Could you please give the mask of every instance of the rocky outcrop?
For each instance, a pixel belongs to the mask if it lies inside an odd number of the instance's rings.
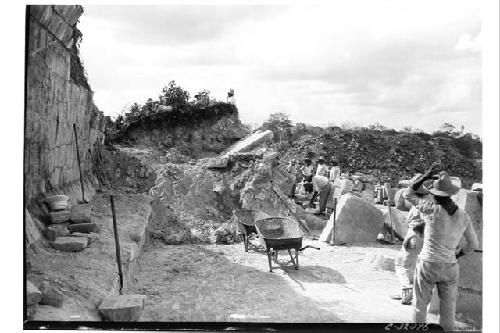
[[[77,44],[81,35],[75,25],[83,12],[83,7],[74,5],[65,6],[37,5],[28,7],[29,36],[27,43],[26,96],[25,130],[24,151],[25,155],[24,168],[26,202],[30,201],[41,193],[59,190],[79,180],[80,174],[78,168],[73,124],[76,124],[82,171],[85,177],[91,177],[92,168],[91,153],[95,153],[96,143],[103,140],[104,116],[93,103],[93,93],[88,85],[79,58]],[[87,194],[93,194],[90,190]]]
[[[217,113],[210,119],[198,120],[194,119],[190,122],[177,125],[174,126],[166,121],[159,120],[154,124],[142,124],[129,128],[121,134],[119,140],[139,146],[143,146],[154,147],[162,151],[166,151],[173,147],[183,154],[192,157],[198,157],[204,152],[211,152],[220,153],[230,145],[244,137],[250,132],[241,122],[238,117],[238,113],[233,105],[224,105],[223,108],[234,108],[233,112],[218,116]]]

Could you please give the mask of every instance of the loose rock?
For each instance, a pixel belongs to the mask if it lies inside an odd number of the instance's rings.
[[[55,241],[50,243],[52,247],[53,247],[58,250],[66,252],[75,252],[82,251],[88,244],[88,242],[87,237],[58,237]]]
[[[144,306],[145,296],[143,295],[119,295],[104,300],[98,308],[99,314],[102,316],[104,320],[109,321],[119,322],[124,321],[137,321],[140,317]]]
[[[71,217],[71,212],[67,210],[62,211],[50,212],[50,221],[55,224],[63,223],[69,221]]]
[[[50,241],[54,241],[59,237],[64,237],[69,235],[70,233],[68,229],[67,230],[68,223],[63,224],[49,225],[46,229],[42,230],[42,235],[43,233],[44,237]]]
[[[348,243],[359,242],[370,242],[375,240],[383,225],[384,221],[383,213],[372,204],[351,194],[347,194],[341,196],[337,206],[337,211],[335,231],[335,241]],[[319,239],[322,241],[327,242],[332,239],[333,231],[333,214],[332,214]]]
[[[89,233],[74,232],[74,233],[69,234],[69,237],[83,237],[87,238],[88,245],[92,244],[92,243],[98,239],[98,234],[93,232]]]
[[[80,223],[78,224],[73,224],[68,226],[68,230],[72,233],[76,232],[87,233],[95,232],[97,228],[97,224],[95,223]]]
[[[53,287],[46,281],[43,281],[40,287],[40,290],[42,293],[40,304],[45,305],[51,305],[57,307],[62,307],[63,303],[63,297],[64,299],[62,292],[59,291]]]
[[[40,302],[42,295],[41,291],[30,281],[28,279],[26,282],[26,302],[27,306],[36,304]]]

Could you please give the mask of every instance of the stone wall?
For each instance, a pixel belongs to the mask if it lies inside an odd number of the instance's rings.
[[[76,27],[77,22],[83,11],[83,7],[75,5],[63,6],[38,5],[27,7],[29,24],[27,44],[26,96],[24,156],[25,198],[28,202],[42,193],[59,191],[79,180],[79,174],[73,125],[76,123],[82,172],[87,178],[91,177],[92,162],[89,150],[93,153],[98,139],[103,143],[105,121],[104,116],[93,103],[93,93],[88,86],[78,54],[77,42],[81,34]]]

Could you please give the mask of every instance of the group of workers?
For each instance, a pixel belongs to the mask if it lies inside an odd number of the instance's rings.
[[[478,248],[478,239],[469,216],[452,201],[451,196],[457,194],[460,188],[452,183],[450,176],[444,171],[437,172],[437,164],[434,164],[426,173],[412,179],[403,196],[412,206],[407,219],[409,228],[396,263],[396,273],[402,285],[402,291],[398,298],[404,304],[413,304],[415,323],[426,323],[427,308],[431,301],[433,289],[437,288],[439,299],[439,324],[446,330],[455,330],[455,313],[458,289],[459,268],[457,258],[472,252]],[[308,193],[313,193],[310,204],[319,196],[319,211],[315,214],[323,214],[330,205],[333,197],[335,180],[340,177],[340,168],[334,158],[330,159],[331,169],[326,164],[324,158],[319,157],[315,173],[310,159],[306,158],[302,167],[298,168],[295,160],[291,160],[286,171],[297,176],[289,196],[294,197],[297,183],[303,186]],[[458,248],[463,235],[467,241],[466,247]]]
[[[334,183],[336,179],[340,177],[340,168],[338,163],[333,156],[330,160],[331,168],[328,167],[324,158],[320,156],[314,169],[311,158],[305,158],[303,165],[299,168],[295,159],[291,160],[287,168],[287,172],[291,174],[294,179],[290,194],[288,195],[292,198],[295,198],[297,186],[298,185],[305,190],[304,191],[310,195],[309,206],[313,206],[313,203],[319,195],[319,210],[313,214],[320,215],[324,215],[326,209],[334,209],[334,203],[333,199],[334,193]]]

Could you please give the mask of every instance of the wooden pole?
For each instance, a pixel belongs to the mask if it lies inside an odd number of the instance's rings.
[[[390,220],[391,236],[391,242],[394,242],[394,232],[392,216],[391,212],[391,208],[390,199],[388,202],[388,207]]]
[[[333,225],[333,231],[332,238],[330,242],[330,245],[334,246],[335,244],[336,220],[336,213],[337,199],[338,198],[334,197],[334,207],[333,212],[334,216]]]
[[[85,199],[84,187],[83,178],[81,167],[81,162],[79,152],[79,148],[77,134],[76,124],[74,123],[73,122],[73,127],[76,145],[76,149],[78,166],[79,171],[81,188],[82,194],[82,199],[84,203],[88,203]]]
[[[116,256],[117,260],[118,270],[120,282],[120,287],[119,291],[120,295],[122,295],[123,283],[123,276],[121,260],[120,253],[120,247],[117,226],[115,208],[113,195],[110,195],[110,200],[112,212],[113,223],[113,227],[115,242]]]

